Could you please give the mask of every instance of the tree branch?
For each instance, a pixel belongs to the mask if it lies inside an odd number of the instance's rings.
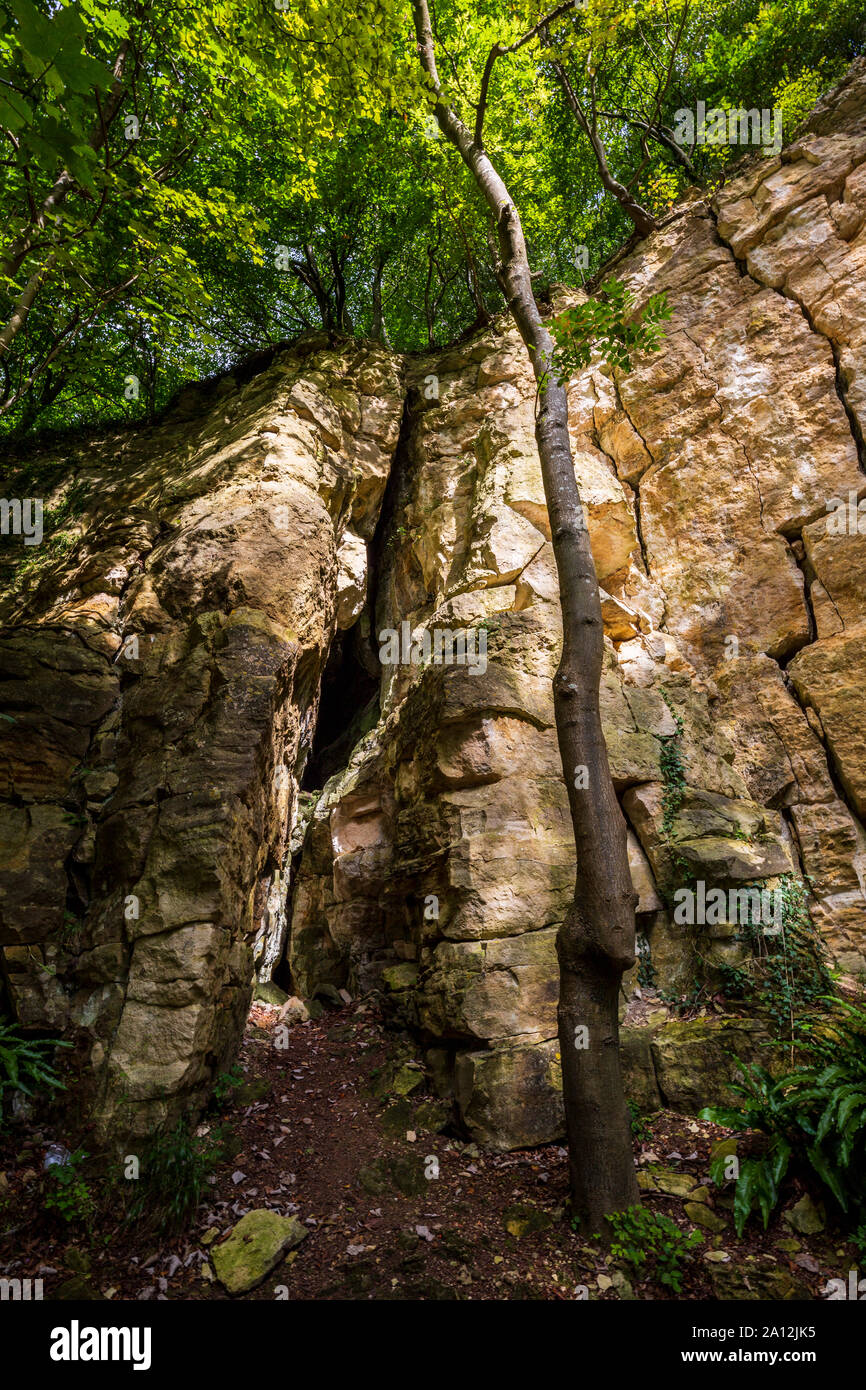
[[[564,13],[578,6],[580,0],[565,0],[547,14],[534,26],[519,38],[508,45],[495,44],[488,54],[482,76],[479,98],[476,108],[476,117],[474,131],[474,144],[483,151],[483,124],[487,106],[489,85],[495,63],[498,58],[517,51],[524,46]]]
[[[608,166],[605,148],[597,132],[597,111],[593,76],[591,83],[592,121],[589,120],[573,88],[563,65],[558,59],[552,58],[552,67],[560,83],[568,105],[589,140],[595,156],[602,184],[617,200],[625,213],[630,219],[641,237],[647,237],[658,225],[656,219],[635,199],[626,186],[621,183],[612,175]]]

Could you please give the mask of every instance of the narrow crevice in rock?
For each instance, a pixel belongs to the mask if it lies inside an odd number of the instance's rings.
[[[378,654],[378,633],[382,611],[382,598],[389,573],[393,565],[393,532],[397,516],[410,494],[410,442],[413,426],[413,416],[418,404],[418,391],[410,386],[404,395],[399,434],[375,530],[368,548],[369,573],[368,590],[368,602],[371,642]]]
[[[762,289],[769,289],[798,308],[813,334],[826,342],[833,357],[836,394],[845,413],[857,452],[860,471],[866,474],[866,456],[863,431],[848,398],[841,366],[839,345],[834,339],[817,327],[813,315],[804,300],[790,291],[786,285],[778,287],[756,277],[749,268],[746,259],[736,257],[730,244],[719,230],[717,214],[710,201],[708,208],[720,243],[728,249],[742,278],[746,278]],[[841,197],[841,188],[837,192]],[[772,225],[766,231],[772,231]]]
[[[379,717],[379,684],[378,669],[369,636],[369,608],[352,629],[335,634],[322,678],[318,715],[311,751],[301,783],[302,790],[311,791],[322,787],[337,772],[346,766],[353,747],[361,737],[375,725]]]
[[[792,539],[787,537],[789,551],[803,577],[803,598],[809,621],[809,637],[777,658],[777,663],[784,672],[797,653],[817,641],[818,629],[811,594],[811,587],[814,577],[809,572],[801,538],[799,534]]]
[[[643,534],[641,510],[640,479],[636,479],[633,487],[623,481],[624,488],[628,488],[627,494],[633,498],[635,526],[643,564],[647,578],[652,578],[649,559]],[[652,454],[625,405],[622,399],[615,373],[611,373],[611,377],[617,405],[638,436],[652,462],[649,466],[653,466]],[[609,462],[614,476],[619,478],[615,457],[605,450],[601,441],[599,430],[593,425],[592,438],[595,446]]]
[[[353,749],[363,735],[375,726],[380,717],[381,664],[379,658],[377,611],[383,586],[383,570],[390,560],[389,549],[395,519],[406,492],[413,394],[410,389],[404,397],[400,431],[374,533],[367,546],[367,595],[362,613],[350,629],[335,632],[322,677],[312,748],[301,784],[302,791],[319,791],[329,779],[346,767]]]
[[[397,519],[411,499],[415,472],[410,445],[417,415],[421,407],[421,397],[416,387],[410,386],[405,393],[399,435],[376,527],[369,549],[369,564],[370,578],[368,594],[373,639],[378,653],[378,633],[388,615],[385,605],[388,585],[393,582],[397,562],[396,547],[394,543]],[[427,595],[432,602],[433,595]]]
[[[852,435],[857,448],[860,471],[866,475],[866,443],[860,423],[850,404],[844,382],[840,359],[839,346],[827,337],[834,360],[835,368],[836,391],[841,404],[847,416]],[[815,332],[818,332],[805,306],[801,303],[804,314]]]

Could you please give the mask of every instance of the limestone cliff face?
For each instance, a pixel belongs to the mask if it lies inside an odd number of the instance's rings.
[[[396,1016],[421,1037],[438,1084],[478,1140],[504,1147],[541,1141],[562,1131],[557,1085],[555,931],[574,883],[574,853],[549,689],[560,642],[557,584],[533,432],[534,385],[518,335],[505,321],[445,352],[404,360],[365,345],[335,351],[313,341],[279,351],[263,370],[190,392],[160,426],[86,443],[33,464],[79,507],[72,544],[48,553],[3,600],[0,693],[12,723],[4,723],[0,934],[8,995],[23,1023],[74,1035],[99,1124],[140,1130],[202,1099],[239,1038],[253,976],[287,968],[302,995],[330,985],[382,989]],[[612,768],[628,822],[639,922],[661,984],[679,990],[742,957],[735,925],[677,926],[667,904],[687,879],[728,887],[805,874],[814,918],[843,969],[866,970],[866,760],[866,516],[858,532],[855,502],[866,493],[862,448],[866,392],[866,65],[859,63],[781,158],[753,163],[710,203],[695,197],[614,267],[640,300],[665,289],[675,312],[661,349],[622,380],[593,367],[569,386],[575,460],[601,585],[608,644],[601,700]],[[645,1104],[694,1104],[683,1059],[695,1040],[684,1027],[624,1035],[633,1090]],[[682,797],[666,798],[661,751],[677,744],[686,780]],[[468,653],[437,661],[437,634],[469,634]],[[749,1045],[749,1024],[723,1024],[708,1046]],[[838,498],[854,526],[830,526]]]
[[[2,943],[7,990],[22,1025],[62,1030],[78,1040],[80,1064],[103,1130],[141,1132],[202,1098],[237,1046],[249,1003],[256,931],[265,912],[280,912],[298,772],[312,741],[321,672],[333,633],[340,556],[353,554],[374,529],[403,408],[397,363],[376,349],[354,348],[343,354],[309,349],[286,352],[243,386],[228,378],[211,389],[191,390],[161,426],[95,441],[36,462],[36,477],[62,480],[46,500],[60,510],[60,496],[82,498],[63,547],[56,546],[25,576],[23,591],[6,597],[0,659],[0,694],[11,722],[2,723]]]

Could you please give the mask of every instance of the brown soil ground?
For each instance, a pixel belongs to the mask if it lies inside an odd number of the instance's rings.
[[[100,1209],[89,1233],[43,1209],[51,1175],[42,1173],[45,1146],[63,1134],[15,1129],[0,1137],[0,1142],[0,1255],[0,1275],[43,1278],[45,1298],[212,1300],[228,1297],[214,1277],[208,1249],[248,1210],[265,1206],[305,1222],[310,1236],[247,1298],[258,1299],[572,1299],[577,1297],[706,1300],[714,1297],[708,1251],[726,1252],[740,1266],[746,1254],[763,1254],[796,1278],[805,1298],[822,1298],[822,1287],[858,1261],[839,1233],[795,1236],[777,1213],[767,1233],[752,1219],[742,1240],[736,1239],[730,1215],[731,1197],[712,1188],[714,1210],[727,1221],[722,1234],[704,1233],[678,1296],[624,1265],[631,1287],[609,1286],[616,1262],[573,1230],[567,1212],[567,1151],[559,1145],[507,1154],[483,1152],[446,1133],[423,1131],[420,1121],[434,1109],[419,1068],[420,1087],[405,1098],[388,1090],[401,1063],[403,1084],[412,1080],[412,1043],[386,1030],[374,1005],[353,1003],[290,1030],[284,1050],[274,1047],[277,1010],[254,1005],[240,1060],[244,1088],[229,1088],[221,1111],[206,1119],[199,1134],[221,1133],[228,1149],[212,1176],[210,1190],[184,1234],[167,1240],[118,1221],[122,1203],[115,1189],[88,1177]],[[685,1116],[663,1112],[646,1120],[634,1143],[638,1164],[648,1170],[655,1162],[706,1182],[710,1146],[727,1131]],[[680,1198],[647,1194],[643,1204],[691,1230]],[[788,1209],[804,1192],[794,1181],[785,1195]]]

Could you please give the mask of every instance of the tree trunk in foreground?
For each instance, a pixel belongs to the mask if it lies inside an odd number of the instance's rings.
[[[540,390],[536,434],[559,581],[563,628],[563,652],[553,685],[556,725],[578,856],[575,895],[556,939],[560,970],[559,1029],[573,1209],[586,1235],[607,1234],[604,1215],[639,1203],[619,1055],[618,998],[622,973],[635,962],[635,897],[628,863],[625,824],[613,787],[599,711],[599,691],[604,649],[599,590],[571,454],[565,387],[546,379],[554,346],[535,303],[522,224],[503,180],[456,113],[442,100],[427,0],[412,0],[420,60],[438,100],[434,110],[440,127],[471,171],[496,221],[501,256],[500,283],[529,355]]]

